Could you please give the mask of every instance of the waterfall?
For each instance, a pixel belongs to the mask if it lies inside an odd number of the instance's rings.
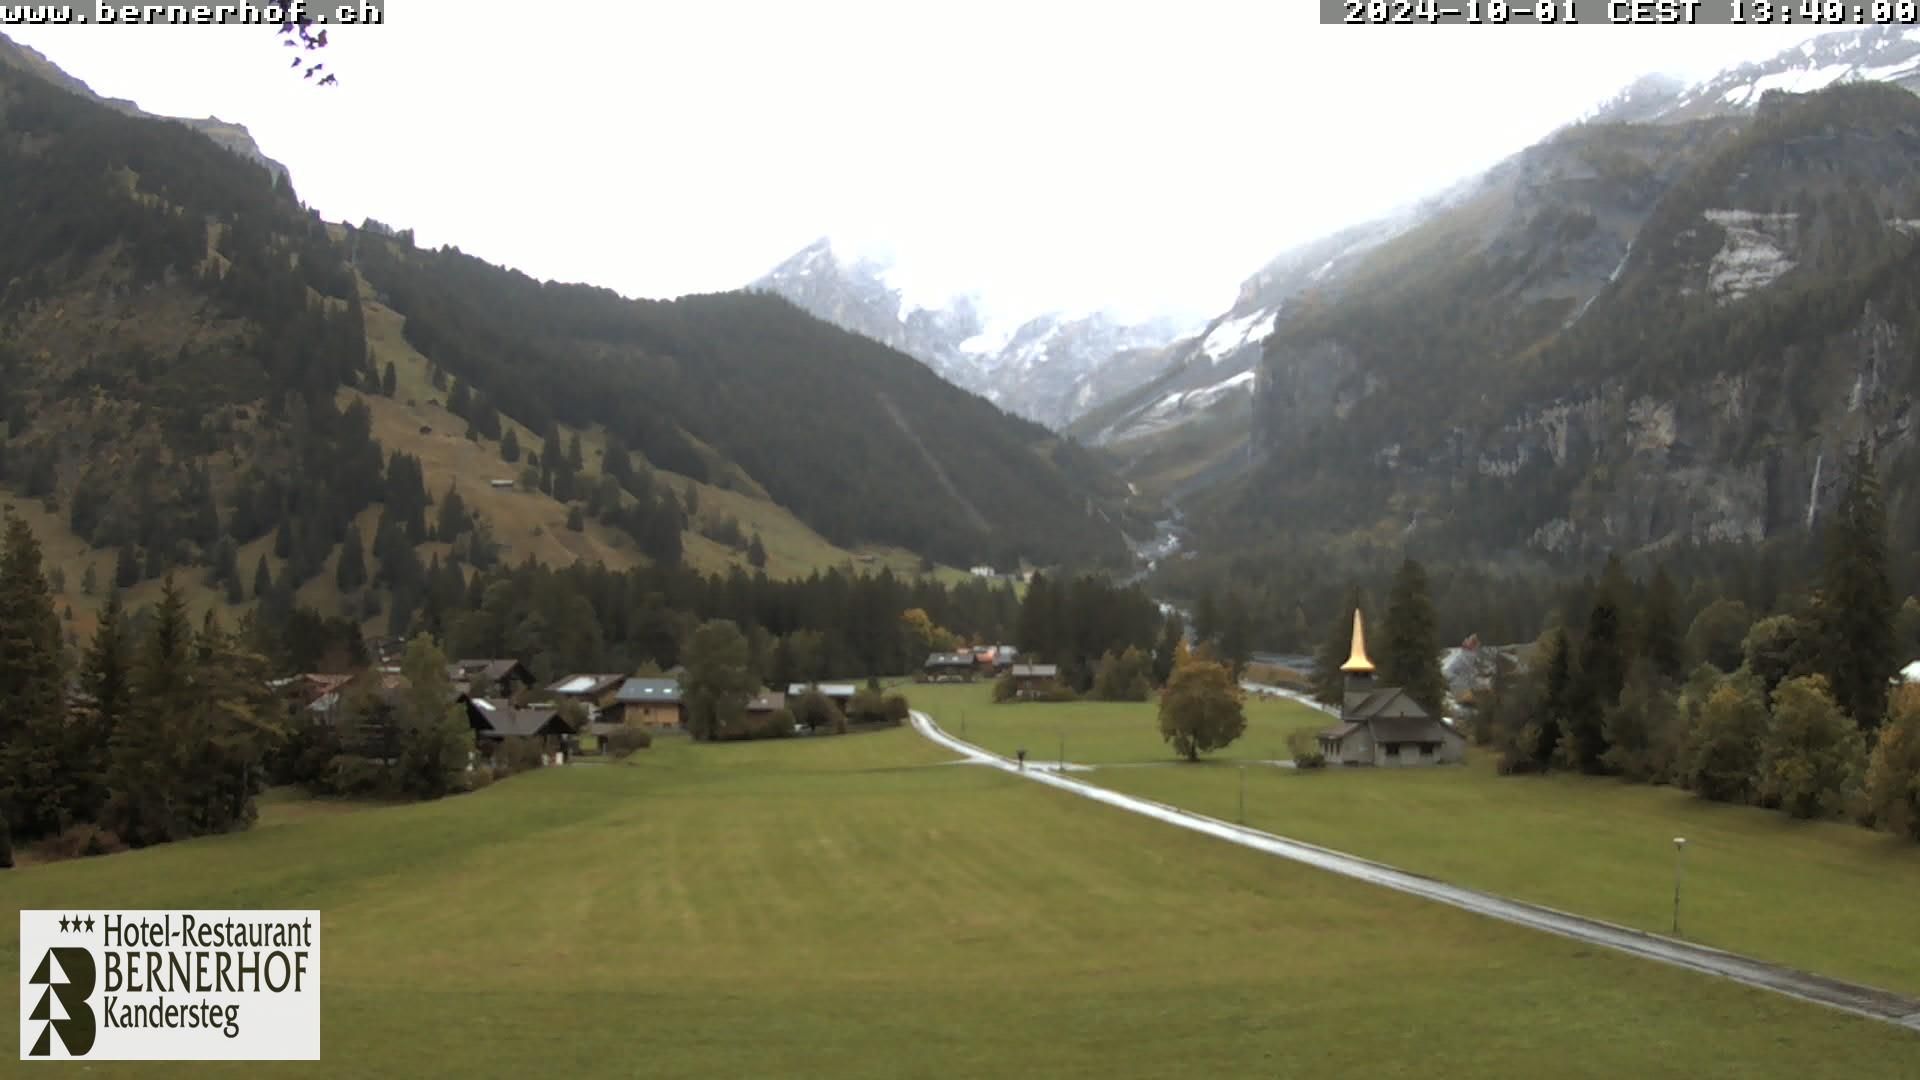
[[[1806,515],[1806,527],[1811,530],[1814,524],[1817,508],[1817,498],[1824,457],[1824,451],[1816,457],[1816,465],[1810,486],[1809,497]]]

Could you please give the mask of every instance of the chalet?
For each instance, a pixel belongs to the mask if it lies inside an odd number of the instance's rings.
[[[515,482],[511,479],[506,479],[494,478],[489,481],[490,488],[497,490],[511,490],[514,486]]]
[[[1353,765],[1408,766],[1463,762],[1466,741],[1455,729],[1430,715],[1401,689],[1374,685],[1375,668],[1366,653],[1362,617],[1356,609],[1349,660],[1341,668],[1345,684],[1340,723],[1318,733],[1320,749],[1330,763]]]
[[[679,681],[669,678],[636,678],[627,678],[617,692],[615,702],[619,721],[625,724],[644,727],[654,730],[683,730],[685,722],[685,708]]]
[[[843,713],[847,711],[856,692],[856,685],[849,683],[792,683],[787,688],[785,697],[799,697],[811,690],[817,691],[834,703]]]
[[[554,705],[516,707],[504,699],[470,698],[468,716],[476,738],[483,750],[497,746],[508,737],[537,738],[548,750],[562,750],[577,731]]]
[[[621,674],[574,674],[564,678],[546,688],[547,692],[562,699],[579,703],[595,714],[600,710],[614,706],[620,687],[628,677]]]
[[[1016,697],[1034,697],[1050,686],[1057,682],[1059,673],[1057,665],[1049,664],[1013,664],[1008,670],[1008,674],[1014,683]]]
[[[936,682],[947,681],[972,681],[980,668],[973,652],[935,652],[928,655],[923,667],[923,675],[926,681]]]
[[[334,704],[338,699],[337,692],[352,681],[353,676],[344,674],[304,673],[268,681],[268,689],[286,705],[290,714],[308,708],[330,695],[334,695],[328,705]]]
[[[461,692],[490,696],[513,697],[521,691],[532,687],[536,681],[531,672],[519,660],[494,658],[490,659],[462,659],[448,665],[448,676]]]

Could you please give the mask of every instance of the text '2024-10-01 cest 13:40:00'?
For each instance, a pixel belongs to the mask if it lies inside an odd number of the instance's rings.
[[[1920,3],[1915,0],[1532,0],[1321,0],[1321,23],[1356,25],[1618,25],[1669,26],[1706,25],[1808,26],[1813,27],[1920,26]]]

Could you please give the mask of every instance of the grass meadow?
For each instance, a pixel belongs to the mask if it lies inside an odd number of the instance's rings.
[[[1897,929],[1910,922],[1920,887],[1920,846],[1843,822],[1797,822],[1778,812],[1706,802],[1680,790],[1576,776],[1500,777],[1489,750],[1474,748],[1465,766],[1419,770],[1334,769],[1306,772],[1259,766],[1244,770],[1246,825],[1357,854],[1440,879],[1660,933],[1672,931],[1676,835],[1687,838],[1680,918],[1683,937],[1824,974],[1920,995],[1920,938]],[[1180,765],[1157,736],[1156,705],[1113,703],[991,705],[985,685],[914,689],[913,701],[956,735],[962,711],[977,744],[1003,753],[1024,739],[1039,761],[1052,759],[1056,728],[1069,728],[1068,760],[1170,762],[1166,767],[1096,769],[1077,778],[1233,821],[1241,814],[1241,770],[1225,766],[1238,759],[1271,757],[1289,729],[1325,727],[1325,717],[1290,701],[1248,701],[1249,733],[1212,764]],[[1079,757],[1076,742],[1095,756]]]
[[[276,797],[250,833],[4,873],[0,888],[16,907],[313,907],[323,910],[323,1061],[312,1063],[92,1064],[93,1076],[942,1076],[1793,1077],[1910,1077],[1920,1059],[1920,1037],[1901,1030],[1516,928],[1273,859],[980,768],[955,764],[909,730],[843,737],[711,746],[664,739],[630,763],[542,770],[440,803],[319,812]],[[0,924],[0,967],[18,965],[17,924]]]

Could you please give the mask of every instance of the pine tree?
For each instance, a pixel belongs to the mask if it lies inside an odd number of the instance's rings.
[[[450,484],[447,492],[440,502],[438,510],[435,539],[449,543],[458,537],[468,527],[468,520],[464,502],[455,486]]]
[[[384,367],[381,378],[380,389],[383,396],[390,398],[395,397],[397,392],[397,372],[393,362],[389,361]]]
[[[186,719],[195,707],[196,692],[192,682],[192,633],[180,593],[170,575],[163,580],[161,597],[153,610],[132,667],[130,706],[109,741],[109,788],[113,791],[102,822],[135,847],[164,842],[186,835],[187,819],[183,812],[186,794],[179,751],[186,743]]]
[[[1572,646],[1563,629],[1556,627],[1549,632],[1543,646],[1545,672],[1538,722],[1538,736],[1534,743],[1535,766],[1544,771],[1553,764],[1569,729],[1569,714],[1575,674],[1573,666]]]
[[[127,588],[139,583],[142,575],[142,569],[134,549],[129,545],[122,545],[117,554],[115,576],[116,587]]]
[[[1893,635],[1896,601],[1888,571],[1887,524],[1876,470],[1864,441],[1858,445],[1849,463],[1845,491],[1827,530],[1819,623],[1818,671],[1826,675],[1834,698],[1844,713],[1863,729],[1874,730],[1884,717],[1890,679],[1899,666]]]
[[[98,586],[96,570],[93,563],[90,559],[86,564],[81,581],[81,590],[84,595],[89,596],[93,595]]]
[[[1678,684],[1684,672],[1684,656],[1674,606],[1674,585],[1663,567],[1657,570],[1649,585],[1641,627],[1641,653],[1651,662],[1654,673],[1671,684]]]
[[[396,716],[400,730],[400,782],[403,790],[419,798],[437,798],[460,789],[473,745],[473,732],[454,700],[454,690],[446,672],[447,661],[443,652],[426,635],[418,635],[409,642],[401,665],[408,684]]]
[[[1578,674],[1572,681],[1567,713],[1567,739],[1563,749],[1568,763],[1583,772],[1596,773],[1605,771],[1607,744],[1605,716],[1618,702],[1625,679],[1627,652],[1624,640],[1624,603],[1627,587],[1624,572],[1617,557],[1610,557],[1588,614],[1586,630],[1580,644]]]
[[[1167,613],[1164,619],[1161,632],[1154,651],[1151,674],[1155,686],[1164,686],[1175,668],[1177,656],[1184,644],[1185,632],[1184,622],[1176,610]]]
[[[1215,641],[1220,631],[1219,609],[1216,597],[1212,589],[1208,587],[1202,589],[1195,603],[1192,614],[1192,630],[1197,645],[1209,645]]]
[[[348,593],[362,587],[368,581],[364,550],[360,534],[356,525],[349,524],[342,543],[341,554],[336,567],[336,584],[341,593]]]
[[[9,820],[16,838],[30,839],[59,831],[74,818],[66,785],[68,739],[65,730],[64,650],[59,622],[42,565],[40,544],[23,518],[7,514],[3,547],[0,551],[0,705],[0,814]]]
[[[1377,659],[1382,684],[1398,686],[1432,716],[1442,716],[1446,684],[1440,668],[1437,622],[1424,569],[1418,561],[1409,558],[1404,560],[1394,580],[1384,627],[1382,650]]]
[[[256,600],[263,600],[273,588],[273,579],[267,556],[263,553],[258,560],[253,580],[253,595]]]
[[[767,553],[757,530],[752,536],[747,551],[748,564],[757,569],[764,569],[767,564],[768,558]]]
[[[571,435],[567,446],[566,459],[568,471],[577,474],[584,470],[584,458],[580,435],[576,432]]]
[[[518,437],[513,427],[509,426],[502,436],[500,452],[503,461],[510,464],[518,461],[521,453]]]
[[[584,516],[581,508],[576,505],[570,507],[565,524],[568,530],[576,532],[584,531]]]

